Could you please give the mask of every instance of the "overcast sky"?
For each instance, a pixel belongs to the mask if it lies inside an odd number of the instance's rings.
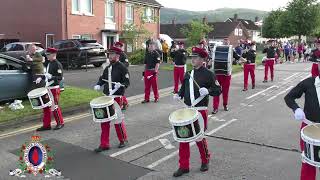
[[[214,9],[227,7],[228,8],[244,8],[261,10],[268,11],[274,10],[279,8],[280,7],[284,7],[291,0],[156,0],[165,7],[181,9],[193,11],[199,11],[214,10]]]

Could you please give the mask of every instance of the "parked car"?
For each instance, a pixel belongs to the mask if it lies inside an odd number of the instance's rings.
[[[64,40],[56,42],[53,46],[57,49],[58,49],[57,58],[65,68],[68,67],[80,67],[87,64],[92,64],[96,67],[100,67],[103,63],[105,63],[107,58],[105,52],[105,50],[101,44],[97,43],[97,41],[95,40],[86,40],[74,39],[70,39],[68,40]]]
[[[37,51],[40,52],[44,52],[44,49],[41,43],[35,42],[14,42],[16,43],[11,43],[4,46],[0,51],[0,53],[16,58],[16,59],[25,60],[27,53],[28,55],[28,50],[30,46],[31,45],[33,44],[37,46]]]
[[[30,74],[25,62],[23,61],[6,55],[0,54],[0,102],[19,98],[23,98],[27,96],[27,94],[31,89],[31,74]]]

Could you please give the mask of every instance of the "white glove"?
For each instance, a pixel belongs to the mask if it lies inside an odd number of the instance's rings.
[[[299,121],[301,121],[305,119],[305,115],[304,111],[300,108],[297,108],[295,111],[294,115],[296,120]]]
[[[42,78],[40,77],[38,77],[35,82],[37,84],[39,84],[41,82]]]
[[[117,82],[115,84],[115,89],[119,89],[121,87],[121,83]]]
[[[209,94],[209,92],[207,88],[200,88],[199,90],[200,96],[205,96]]]
[[[100,85],[95,85],[94,88],[94,90],[98,91],[99,89],[100,91],[101,87]]]
[[[181,100],[181,98],[178,94],[174,94],[173,97],[173,99],[177,101],[180,100]]]
[[[45,74],[45,75],[48,80],[52,78],[52,75],[48,73]]]

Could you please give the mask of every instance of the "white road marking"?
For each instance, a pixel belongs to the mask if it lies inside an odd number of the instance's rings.
[[[299,74],[300,73],[294,73],[294,74],[284,79],[284,81],[286,81],[295,76]]]
[[[156,161],[151,164],[146,167],[150,169],[151,169],[166,161],[175,156],[178,155],[179,151],[177,150],[162,158],[157,161]],[[209,135],[213,135],[211,134],[215,133],[225,127],[236,121],[237,121],[237,119],[233,119],[220,126],[214,129],[208,133],[205,134]],[[189,144],[191,145],[189,146],[194,146],[195,144],[195,142],[193,142]]]
[[[290,86],[290,87],[273,96],[270,98],[266,100],[269,101],[270,101],[274,99],[278,96],[282,94],[284,94],[284,93],[294,87],[292,86]]]
[[[175,145],[174,147],[168,139],[159,139],[160,143],[164,146],[165,149],[174,149],[175,147]]]
[[[160,135],[149,139],[145,141],[139,143],[133,146],[127,148],[123,150],[117,152],[110,155],[110,157],[115,157],[127,152],[142,146],[151,142],[157,140],[166,136],[172,133],[172,129],[171,131],[169,131]]]
[[[278,88],[279,87],[274,85],[270,87],[261,91],[254,94],[246,98],[247,100],[259,95],[269,90],[270,89],[274,88]]]

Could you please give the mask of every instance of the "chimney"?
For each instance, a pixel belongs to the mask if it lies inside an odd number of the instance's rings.
[[[255,18],[255,22],[258,22],[259,21],[259,17],[257,15]]]
[[[207,18],[205,15],[202,20],[203,24],[207,24],[208,23]]]
[[[238,14],[234,14],[234,21],[238,21]]]
[[[172,25],[175,25],[176,18],[175,16],[172,20]]]

